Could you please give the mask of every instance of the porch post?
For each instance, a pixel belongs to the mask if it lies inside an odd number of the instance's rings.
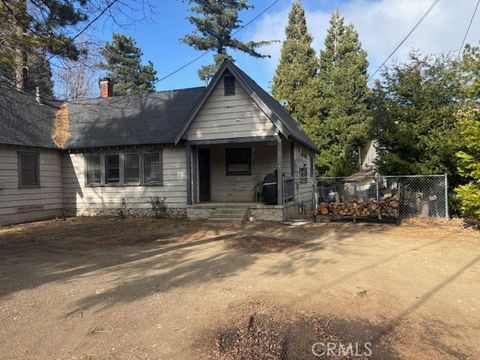
[[[192,160],[193,158],[192,167],[192,184],[193,188],[192,195],[192,203],[194,204],[198,202],[197,189],[198,185],[198,175],[197,171],[198,163],[198,146],[194,146],[193,149],[193,155]]]
[[[283,185],[282,166],[282,161],[283,161],[282,157],[283,153],[282,148],[282,140],[280,136],[277,139],[277,204],[282,206],[283,202]]]
[[[187,205],[191,205],[192,203],[192,194],[191,173],[191,163],[192,153],[191,146],[187,144],[186,149],[186,170],[187,194]]]

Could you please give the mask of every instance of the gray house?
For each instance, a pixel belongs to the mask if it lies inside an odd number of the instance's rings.
[[[256,220],[284,220],[312,208],[315,201],[314,156],[318,149],[280,104],[233,63],[225,61],[208,86],[138,95],[112,97],[108,80],[101,81],[101,98],[63,103],[57,102],[39,102],[35,97],[2,87],[0,99],[0,224],[14,223],[61,216],[116,215],[121,207],[132,215],[147,215],[152,213],[151,198],[163,199],[170,213],[192,219],[229,219],[252,218]]]

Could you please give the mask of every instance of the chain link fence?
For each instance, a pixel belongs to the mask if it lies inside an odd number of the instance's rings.
[[[416,175],[398,176],[371,175],[367,176],[333,177],[322,177],[318,179],[318,202],[321,215],[330,215],[380,218],[384,217],[403,218],[443,218],[448,219],[448,198],[447,175]]]

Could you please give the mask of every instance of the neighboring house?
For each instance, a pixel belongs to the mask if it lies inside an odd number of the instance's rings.
[[[281,105],[233,63],[226,60],[207,87],[184,89],[139,95],[111,97],[111,85],[106,81],[101,82],[101,98],[64,103],[54,102],[38,104],[34,97],[12,90],[3,89],[0,104],[0,225],[65,215],[112,215],[124,208],[132,215],[152,215],[151,198],[162,198],[171,213],[193,219],[210,218],[229,218],[226,214],[238,214],[260,220],[283,220],[295,216],[300,209],[311,210],[315,200],[313,161],[317,148]],[[261,199],[262,180],[276,170],[276,203],[267,205]],[[303,160],[306,168],[297,167]]]
[[[378,157],[377,149],[378,143],[376,140],[369,140],[360,153],[360,170],[343,180],[345,184],[346,193],[353,194],[355,197],[358,191],[363,192],[368,191],[375,185],[376,181],[375,177],[377,173],[375,163]]]

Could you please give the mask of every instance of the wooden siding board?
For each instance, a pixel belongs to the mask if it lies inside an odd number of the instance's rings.
[[[168,206],[174,208],[185,208],[187,201],[186,149],[182,147],[164,146],[163,151],[163,185],[159,186],[128,185],[102,186],[87,186],[85,182],[84,167],[84,155],[80,153],[65,154],[63,161],[63,185],[64,189],[63,202],[65,208],[78,211],[95,210],[113,210],[119,207],[123,197],[128,207],[135,209],[148,209],[152,207],[147,203],[151,198],[157,196],[161,198],[165,197]]]
[[[39,164],[40,172],[40,187],[28,188],[19,188],[17,150],[22,151],[21,147],[17,148],[0,148],[0,225],[19,222],[39,220],[49,216],[61,216],[63,208],[61,172],[61,152],[45,150],[34,150],[40,154]]]
[[[185,136],[189,140],[199,140],[246,137],[269,136],[277,134],[277,130],[274,125],[254,102],[246,92],[241,88],[239,84],[236,85],[236,94],[232,96],[224,96],[223,81],[220,81],[213,90],[209,97],[203,105],[187,131]]]

